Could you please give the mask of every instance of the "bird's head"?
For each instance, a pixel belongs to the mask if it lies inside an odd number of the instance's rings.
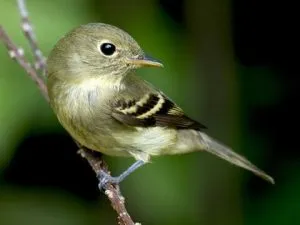
[[[126,32],[114,26],[100,23],[94,23],[90,24],[84,25],[74,29],[64,36],[55,46],[49,56],[47,62],[47,73],[49,77],[53,76],[60,76],[60,79],[78,78],[84,76],[84,77],[115,76],[124,76],[131,70],[141,67],[147,66],[162,67],[163,65],[158,61],[146,55],[136,41]]]

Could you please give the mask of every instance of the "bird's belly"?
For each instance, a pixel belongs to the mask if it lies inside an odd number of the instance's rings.
[[[116,124],[111,119],[109,112],[105,111],[101,111],[90,108],[86,105],[84,105],[85,108],[79,107],[84,104],[65,104],[64,107],[55,110],[57,115],[58,119],[62,125],[74,139],[82,145],[92,150],[98,151],[104,154],[114,156],[127,156],[131,155],[125,150],[126,145],[121,148],[121,143],[118,143],[112,134],[113,134],[114,130],[118,130],[120,125]],[[69,108],[72,107],[72,110]]]
[[[70,133],[70,135],[82,145],[90,149],[101,152],[101,153],[112,156],[130,156],[127,150],[131,147],[125,145],[119,140],[116,139],[113,134],[118,129],[115,124],[111,124],[111,121],[106,116],[94,118],[89,116],[88,120],[84,118],[79,119],[72,123],[72,118],[61,120],[61,122],[66,130]],[[68,123],[63,122],[68,120]]]
[[[147,128],[140,128],[138,129],[125,126],[116,121],[112,121],[107,119],[102,119],[93,122],[93,129],[89,129],[91,125],[85,124],[83,125],[77,124],[77,128],[69,130],[70,134],[84,146],[90,149],[101,152],[101,153],[112,156],[119,156],[126,157],[131,156],[138,160],[149,161],[151,156],[159,155],[167,149],[172,148],[176,141],[177,136],[175,130],[170,130],[166,128],[157,127]],[[74,130],[79,130],[82,132],[74,132]],[[165,129],[169,130],[167,133]],[[110,121],[108,125],[107,121]]]

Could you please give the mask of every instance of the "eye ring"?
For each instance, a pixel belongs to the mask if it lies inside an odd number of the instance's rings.
[[[114,55],[114,54],[116,51],[116,46],[114,44],[107,42],[105,42],[99,45],[101,46],[99,48],[101,49],[99,49],[104,56],[110,56]]]

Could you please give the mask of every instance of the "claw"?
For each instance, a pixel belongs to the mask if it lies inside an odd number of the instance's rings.
[[[98,178],[99,182],[98,186],[100,190],[105,190],[107,185],[110,184],[119,184],[120,182],[120,178],[118,177],[113,177],[107,173],[103,171],[100,171],[99,175],[98,173]]]
[[[117,184],[117,185],[121,182],[129,175],[133,172],[140,167],[146,163],[140,160],[138,161],[137,161],[121,174],[119,176],[115,177],[113,177],[109,174],[101,170],[98,175],[97,177],[98,177],[99,182],[98,186],[100,190],[105,190],[108,184]]]

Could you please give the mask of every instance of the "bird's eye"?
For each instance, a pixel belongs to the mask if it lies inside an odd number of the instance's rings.
[[[114,45],[110,43],[103,43],[102,45],[101,43],[100,49],[101,51],[104,55],[109,56],[113,55],[115,53],[116,49],[115,45]]]

